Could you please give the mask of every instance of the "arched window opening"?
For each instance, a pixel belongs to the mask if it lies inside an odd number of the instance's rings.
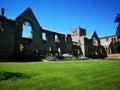
[[[59,42],[59,38],[58,35],[55,35],[55,42]]]
[[[52,46],[48,46],[50,47],[48,48],[50,53],[52,50]]]
[[[93,40],[93,44],[94,46],[98,46],[98,42],[96,38],[94,36]]]
[[[61,49],[62,48],[58,47],[58,52],[61,53]]]
[[[31,22],[25,21],[23,24],[22,29],[23,29],[22,33],[22,37],[25,38],[32,39],[33,38],[33,34],[32,27],[30,23]]]
[[[80,50],[78,48],[78,54],[80,54]]]
[[[24,44],[20,44],[20,51],[23,52],[25,47],[24,48]]]
[[[44,32],[42,32],[42,40],[46,40],[45,41],[47,40],[46,35],[46,33]]]
[[[95,55],[98,55],[98,53],[99,52],[95,51]]]

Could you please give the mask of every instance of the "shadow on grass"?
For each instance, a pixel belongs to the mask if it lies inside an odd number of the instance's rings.
[[[13,72],[0,72],[0,81],[4,80],[17,79],[30,79],[30,77],[23,73]]]

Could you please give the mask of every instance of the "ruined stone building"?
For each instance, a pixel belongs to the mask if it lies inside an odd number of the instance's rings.
[[[27,8],[24,12],[14,19],[8,19],[8,18],[4,16],[4,9],[2,9],[2,14],[0,16],[0,57],[9,57],[13,55],[19,56],[22,55],[31,56],[35,54],[35,53],[44,54],[44,55],[48,53],[57,53],[55,52],[64,53],[68,53],[72,54],[72,39],[70,34],[65,34],[67,35],[60,33],[55,32],[48,30],[47,30],[41,27],[33,13],[31,9],[29,8]],[[26,25],[32,28],[30,28],[28,29],[31,29],[26,32],[32,34],[28,37],[26,37],[24,36],[25,30],[24,31]]]
[[[113,52],[112,48],[111,47],[111,43],[113,43],[120,42],[119,38],[120,40],[120,15],[119,13],[115,19],[115,22],[119,23],[115,34],[113,35],[102,37],[100,39],[102,47],[103,45],[107,54],[108,56],[108,54],[112,54]],[[120,52],[120,51],[119,50],[119,52]],[[115,52],[114,51],[114,53],[115,53]]]
[[[115,42],[119,39],[117,39],[117,35],[116,34],[114,35],[102,37],[100,39],[101,45],[104,46],[105,50],[107,54],[111,54],[112,52],[111,47],[110,46],[111,42]]]
[[[72,29],[71,34],[73,42],[75,42],[75,39],[77,43],[81,50],[80,49],[80,54],[84,56],[94,58],[98,58],[105,57],[106,56],[106,52],[104,50],[103,46],[102,46],[99,38],[96,32],[97,31],[94,31],[91,37],[92,38],[87,38],[86,35],[86,30],[82,28],[78,27],[79,28]]]
[[[71,34],[64,34],[53,31],[43,28],[40,25],[35,16],[30,8],[27,8],[26,10],[17,17],[14,19],[8,19],[4,14],[4,10],[3,8],[0,17],[0,60],[4,59],[2,58],[7,58],[16,57],[27,56],[29,57],[35,55],[36,53],[39,55],[47,55],[50,53],[54,54],[53,55],[57,53],[64,54],[66,53],[75,55],[76,56],[80,55],[83,56],[94,58],[105,57],[106,55],[106,54],[105,50],[108,51],[106,50],[110,51],[108,47],[104,48],[106,49],[104,50],[103,44],[104,38],[102,38],[100,39],[97,34],[95,30],[90,38],[87,38],[86,35],[86,30],[82,28],[78,27],[79,28],[72,29]],[[26,26],[30,27],[26,29]],[[28,36],[25,36],[25,34],[28,34]],[[109,37],[105,37],[105,41],[107,38]],[[116,39],[115,37],[114,39]]]

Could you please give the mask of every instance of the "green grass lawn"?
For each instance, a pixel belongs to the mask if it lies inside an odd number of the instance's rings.
[[[0,63],[0,90],[120,90],[120,60],[84,60],[80,61],[65,61],[47,62],[14,62]],[[10,77],[9,75],[10,73]]]

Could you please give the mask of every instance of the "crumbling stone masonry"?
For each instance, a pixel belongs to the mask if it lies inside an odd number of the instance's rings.
[[[86,36],[86,30],[82,28],[78,27],[80,28],[73,29],[71,34],[64,34],[52,31],[41,27],[33,13],[31,9],[29,8],[26,9],[26,10],[17,17],[14,19],[8,19],[8,18],[4,16],[4,10],[3,8],[0,17],[0,61],[9,61],[21,59],[21,60],[25,59],[30,60],[30,58],[35,57],[37,57],[47,55],[53,55],[53,56],[57,54],[65,54],[65,53],[74,55],[75,56],[82,56],[94,58],[104,57],[106,56],[104,50],[104,49],[101,45],[99,37],[98,37],[96,32],[95,31],[90,39],[89,40]],[[27,25],[30,28],[26,28]],[[30,34],[26,36],[25,35],[25,34]]]
[[[91,37],[92,38],[87,38],[86,35],[86,30],[82,28],[78,27],[79,28],[72,29],[71,34],[72,38],[74,43],[77,42],[76,44],[78,44],[76,45],[80,47],[79,51],[80,49],[79,53],[80,51],[80,55],[82,55],[86,57],[95,58],[101,58],[106,57],[106,53],[103,46],[102,46],[99,38],[96,32],[97,31],[94,31]],[[74,47],[73,50],[75,49]]]
[[[12,56],[18,57],[27,56],[32,56],[36,54],[37,53],[39,55],[46,55],[50,53],[54,53],[52,54],[59,53],[57,52],[64,54],[62,53],[67,53],[72,54],[72,39],[70,34],[67,34],[67,35],[56,32],[55,32],[42,28],[39,24],[31,9],[29,8],[28,7],[25,11],[16,18],[14,20],[6,18],[3,13],[5,12],[3,10],[2,13],[0,16],[0,58],[1,58],[0,60],[8,60],[3,58],[10,58]],[[31,36],[29,37],[25,37],[23,36],[24,28],[23,30],[23,25],[24,25],[27,24],[30,26],[31,26]]]

